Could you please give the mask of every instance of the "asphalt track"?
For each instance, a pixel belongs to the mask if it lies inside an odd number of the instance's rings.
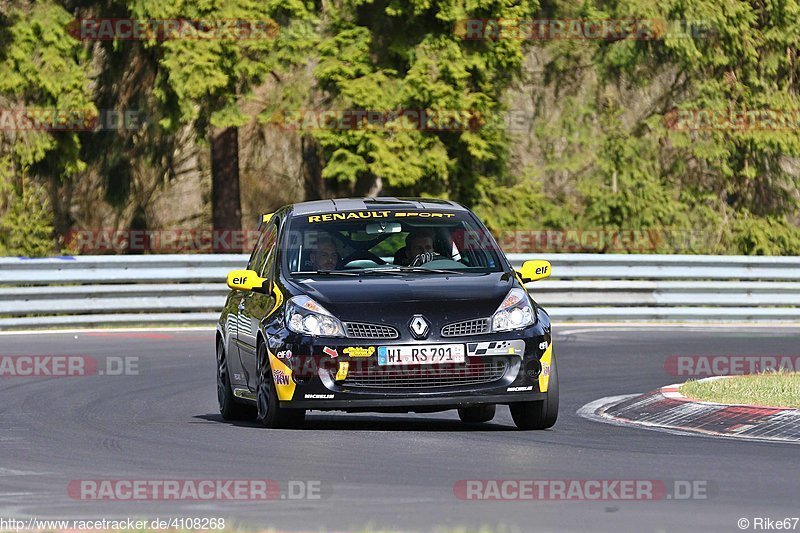
[[[725,328],[599,329],[564,326],[556,329],[555,348],[560,370],[561,414],[553,431],[516,432],[505,406],[492,423],[473,428],[460,423],[455,412],[428,415],[310,414],[302,430],[265,430],[253,424],[223,422],[216,412],[213,333],[202,331],[135,333],[68,333],[0,335],[0,355],[58,354],[139,357],[139,375],[42,378],[0,377],[0,518],[226,517],[230,525],[298,531],[342,530],[577,531],[739,531],[739,518],[780,518],[800,516],[800,446],[788,444],[760,443],[682,436],[592,422],[575,414],[582,405],[602,397],[642,392],[677,381],[664,370],[664,359],[673,354],[710,355],[739,354],[800,355],[800,329]],[[318,500],[133,502],[82,501],[67,494],[69,481],[85,479],[186,479],[256,479],[320,481],[322,497]],[[467,479],[610,480],[701,480],[711,488],[708,499],[647,501],[463,501],[454,496],[454,483]]]

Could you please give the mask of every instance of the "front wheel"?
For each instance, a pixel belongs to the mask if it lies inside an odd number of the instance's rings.
[[[283,428],[301,425],[305,418],[305,409],[291,409],[280,407],[276,389],[270,368],[266,345],[262,343],[258,347],[257,360],[257,419],[265,428]]]
[[[486,404],[484,405],[477,405],[458,409],[459,418],[460,418],[462,422],[469,423],[483,423],[491,421],[494,417],[496,412],[496,405],[492,404]]]
[[[517,427],[522,430],[541,430],[549,428],[553,426],[557,420],[559,403],[558,384],[558,377],[555,356],[553,356],[551,363],[551,372],[546,400],[528,402],[522,402],[510,404],[510,409],[512,417]]]

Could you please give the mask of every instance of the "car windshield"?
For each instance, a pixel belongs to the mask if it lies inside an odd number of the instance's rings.
[[[438,273],[457,274],[500,272],[503,268],[498,249],[488,232],[465,211],[421,211],[368,210],[299,215],[292,218],[287,231],[285,261],[291,274],[319,274],[348,276],[430,274]]]

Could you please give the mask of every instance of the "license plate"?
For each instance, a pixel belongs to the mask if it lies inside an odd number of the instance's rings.
[[[430,364],[445,363],[463,363],[465,360],[465,350],[463,344],[433,344],[431,345],[395,346],[383,346],[378,348],[378,364],[382,366],[401,365]]]

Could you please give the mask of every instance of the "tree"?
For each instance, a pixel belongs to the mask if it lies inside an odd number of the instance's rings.
[[[307,130],[320,145],[324,164],[322,175],[338,194],[375,194],[383,188],[401,194],[448,196],[473,204],[482,195],[482,186],[505,178],[507,143],[503,129],[495,125],[503,111],[502,96],[522,62],[522,40],[470,41],[459,30],[467,18],[524,18],[532,16],[537,5],[535,0],[511,4],[497,0],[479,3],[419,0],[395,1],[350,0],[329,5],[321,17],[324,22],[315,75],[326,98],[324,109],[340,115],[347,126],[311,123]],[[363,117],[370,111],[380,117],[376,121]],[[427,126],[419,114],[426,114],[433,119]]]
[[[64,203],[59,195],[60,185],[76,176],[86,165],[80,157],[80,142],[78,131],[60,131],[54,124],[54,116],[80,116],[89,120],[98,114],[92,100],[87,73],[89,56],[80,43],[69,36],[66,30],[72,16],[51,0],[11,8],[0,17],[0,108],[4,108],[3,123],[0,131],[0,254],[48,255],[53,249],[54,206],[57,211],[63,211]],[[38,117],[42,124],[35,124]]]
[[[771,110],[798,110],[797,24],[800,12],[797,2],[771,4],[739,1],[720,6],[717,2],[702,0],[643,3],[637,0],[625,0],[611,3],[556,4],[544,16],[564,19],[661,21],[660,33],[648,39],[567,40],[549,43],[546,48],[552,59],[545,67],[554,91],[572,98],[573,112],[561,110],[560,120],[537,132],[538,141],[546,145],[565,139],[567,145],[547,154],[545,178],[564,172],[577,184],[573,226],[631,229],[646,228],[704,233],[705,237],[698,247],[664,241],[659,251],[695,251],[723,253],[799,253],[800,233],[797,229],[800,173],[792,169],[794,159],[800,156],[800,135],[797,127],[776,128],[780,116]],[[756,128],[713,125],[748,109],[766,116]]]
[[[207,140],[211,150],[212,174],[212,215],[214,230],[241,230],[241,204],[239,187],[238,138],[237,128],[251,119],[241,112],[240,103],[249,96],[253,87],[262,82],[278,65],[280,55],[275,53],[276,45],[280,40],[277,21],[273,17],[288,21],[306,15],[305,3],[299,2],[241,0],[221,3],[173,4],[147,0],[139,0],[131,5],[131,13],[136,18],[151,20],[166,20],[207,21],[212,24],[227,21],[236,21],[246,26],[248,31],[229,33],[230,37],[220,37],[219,29],[204,37],[202,32],[194,32],[188,22],[183,25],[180,36],[160,41],[153,39],[148,45],[158,48],[160,56],[159,62],[164,71],[157,90],[168,116],[162,120],[162,127],[172,129],[186,123],[193,123],[200,139]]]

